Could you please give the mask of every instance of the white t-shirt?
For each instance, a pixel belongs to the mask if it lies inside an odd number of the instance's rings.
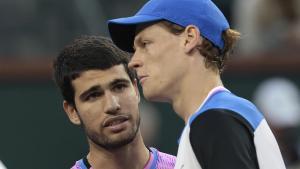
[[[7,169],[1,161],[0,162],[0,169]]]

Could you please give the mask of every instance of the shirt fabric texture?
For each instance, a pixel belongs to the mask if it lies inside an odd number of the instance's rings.
[[[249,101],[245,99],[236,96],[223,87],[217,87],[212,90],[199,108],[189,119],[180,137],[175,169],[286,169],[276,140],[261,112]]]
[[[156,149],[151,147],[150,150],[150,158],[144,169],[173,169],[175,165],[176,157],[172,155],[167,154],[159,151]],[[87,158],[83,158],[83,159],[76,161],[75,165],[70,169],[93,169],[86,159]]]

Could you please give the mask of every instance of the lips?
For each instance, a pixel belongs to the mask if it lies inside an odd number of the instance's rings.
[[[109,127],[117,125],[122,123],[128,120],[129,120],[129,116],[125,115],[117,115],[117,116],[106,118],[103,123],[103,127]]]
[[[138,76],[140,84],[144,84],[143,83],[146,79],[148,76],[144,75],[142,76]]]

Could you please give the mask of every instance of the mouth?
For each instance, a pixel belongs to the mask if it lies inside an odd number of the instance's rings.
[[[148,76],[144,75],[142,76],[137,77],[139,78],[139,83],[142,85],[146,80]]]
[[[121,124],[129,120],[129,116],[125,115],[119,115],[111,117],[110,117],[104,120],[103,125],[103,127],[113,127]]]

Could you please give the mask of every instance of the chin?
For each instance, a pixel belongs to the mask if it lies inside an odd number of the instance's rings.
[[[162,93],[157,94],[159,93],[148,92],[144,91],[143,93],[146,100],[150,101],[159,102],[170,102],[168,101],[170,100],[165,97],[162,97],[164,96],[160,94]]]

